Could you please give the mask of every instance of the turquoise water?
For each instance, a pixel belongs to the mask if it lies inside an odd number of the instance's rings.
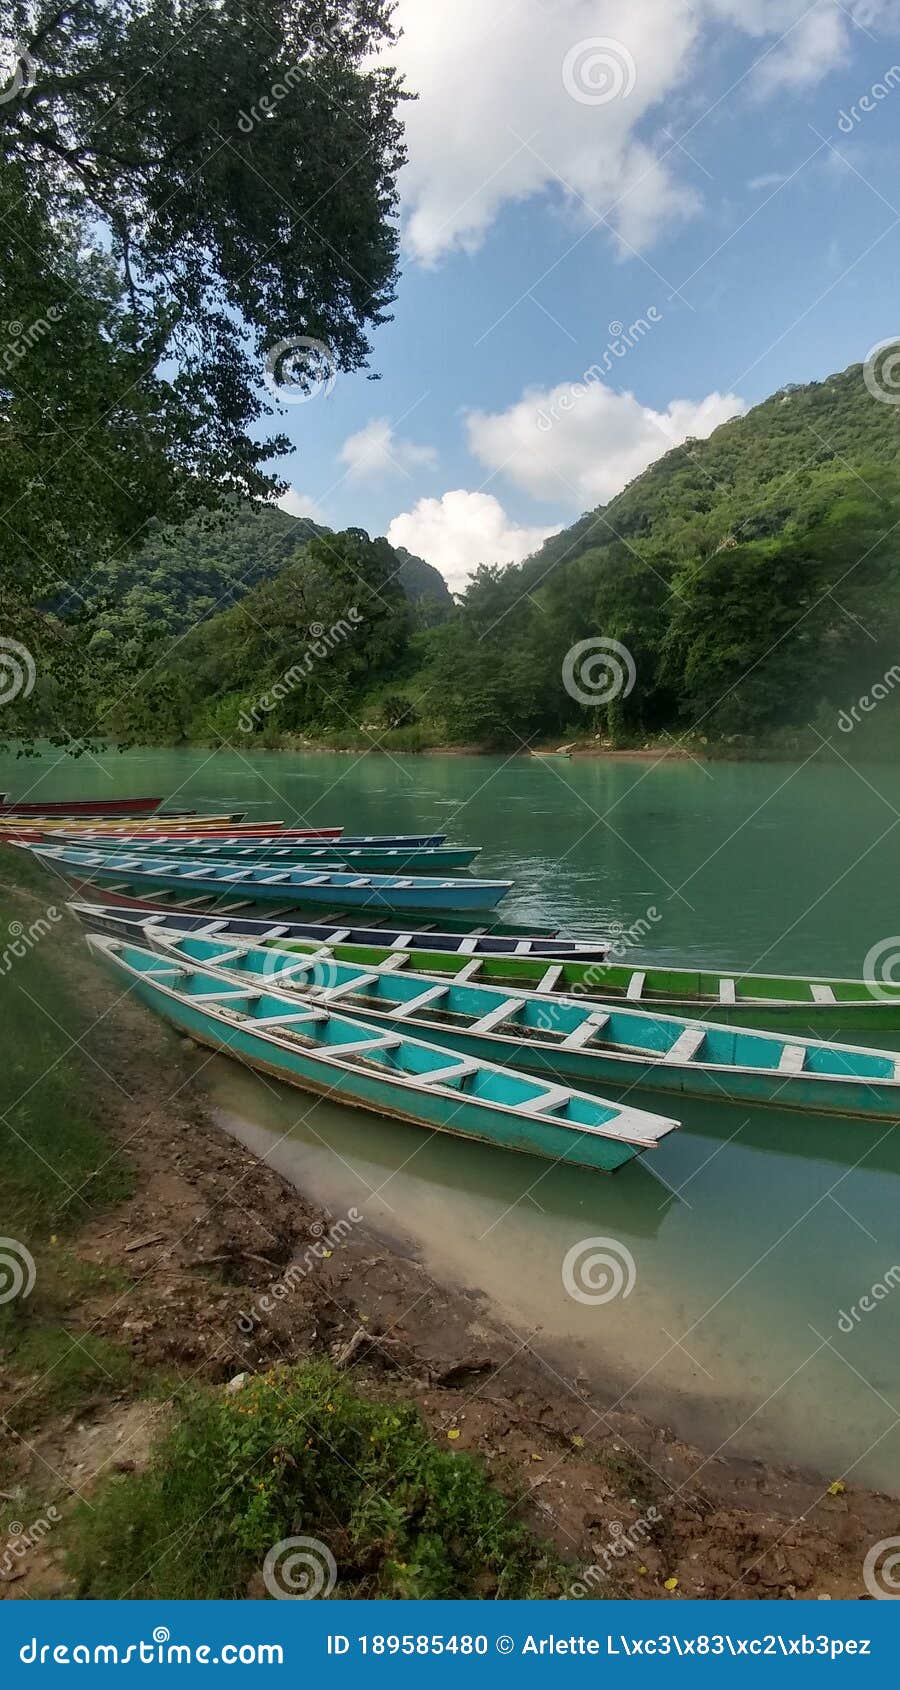
[[[435,1272],[488,1293],[494,1307],[539,1349],[601,1385],[614,1401],[653,1412],[710,1451],[768,1455],[900,1491],[900,1292],[890,1271],[899,1260],[900,1128],[631,1093],[634,1103],[680,1115],[684,1126],[653,1154],[609,1179],[551,1167],[309,1100],[215,1058],[204,1073],[229,1126],[337,1212],[354,1205],[379,1229],[410,1241]],[[900,773],[882,768],[598,760],[545,763],[532,759],[256,754],[142,751],[94,764],[0,762],[0,786],[32,798],[160,791],[179,805],[245,809],[249,815],[345,825],[354,832],[441,831],[484,846],[475,871],[515,879],[503,912],[518,921],[639,933],[628,959],[695,959],[719,966],[859,975],[870,947],[900,932],[897,886]],[[576,1302],[563,1284],[562,1261],[582,1240],[600,1237],[618,1261],[634,1263],[634,1289],[601,1304]]]

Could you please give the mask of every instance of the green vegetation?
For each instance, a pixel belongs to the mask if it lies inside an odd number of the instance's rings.
[[[375,1598],[523,1598],[560,1595],[563,1571],[556,1557],[529,1533],[474,1459],[437,1448],[414,1410],[366,1400],[352,1392],[329,1367],[316,1365],[281,1369],[252,1379],[235,1393],[196,1391],[185,1396],[178,1421],[146,1472],[109,1480],[75,1516],[71,1560],[79,1595],[92,1598],[235,1598],[244,1596],[272,1547],[294,1536],[314,1537],[327,1546],[337,1565],[336,1597]]]
[[[388,319],[397,275],[396,176],[403,159],[397,75],[378,57],[393,39],[390,0],[219,0],[139,0],[80,0],[73,8],[48,0],[6,0],[2,31],[21,56],[20,88],[0,103],[0,274],[5,338],[0,353],[0,501],[15,518],[0,533],[0,628],[29,646],[38,670],[34,694],[4,711],[8,734],[51,728],[60,740],[94,726],[98,689],[119,690],[131,673],[117,646],[88,651],[93,625],[77,587],[96,566],[112,568],[141,542],[151,522],[177,521],[235,498],[268,499],[282,486],[268,467],[290,448],[286,436],[269,432],[274,411],[261,382],[309,390],[324,378],[362,368],[370,357],[370,331]]]
[[[856,366],[821,383],[784,391],[701,441],[689,441],[657,462],[605,508],[586,515],[517,568],[482,567],[455,610],[432,592],[435,571],[357,530],[334,536],[271,510],[256,515],[236,507],[224,528],[189,527],[124,571],[100,574],[95,641],[123,645],[142,667],[154,653],[148,620],[171,635],[198,614],[207,618],[139,688],[111,725],[126,739],[295,743],[299,735],[339,748],[383,742],[393,751],[460,742],[488,747],[596,736],[623,746],[666,734],[687,736],[689,743],[785,746],[834,737],[838,712],[872,689],[895,665],[900,647],[900,473],[897,410],[872,398]],[[630,652],[637,674],[632,690],[596,707],[571,697],[561,678],[565,653],[585,640],[616,640]],[[252,709],[315,645],[314,627],[329,628],[356,603],[365,617],[351,640],[339,640],[264,708]],[[897,704],[884,703],[854,740],[854,754],[896,741]],[[217,598],[229,602],[242,592],[240,603],[213,615]]]

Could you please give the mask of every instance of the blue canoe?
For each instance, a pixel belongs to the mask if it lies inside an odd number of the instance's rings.
[[[559,1079],[630,1085],[820,1112],[900,1121],[900,1058],[896,1053],[815,1040],[799,1040],[759,1030],[736,1029],[644,1011],[606,1007],[464,982],[440,983],[427,976],[396,972],[390,964],[366,967],[338,961],[326,951],[312,957],[281,950],[171,934],[158,927],[148,939],[168,957],[223,972],[234,978],[283,988],[329,1005],[339,1000],[342,1010],[367,1023],[407,1028],[462,1055],[550,1073]]]
[[[106,937],[90,935],[87,944],[146,1004],[196,1041],[238,1058],[247,1065],[329,1099],[469,1139],[601,1171],[611,1171],[651,1147],[679,1124],[673,1120],[589,1096],[573,1089],[516,1074],[494,1064],[455,1057],[437,1045],[389,1029],[377,1031],[349,1017],[256,982],[236,983],[225,974]]]
[[[45,866],[77,873],[79,879],[103,883],[124,878],[146,891],[160,886],[205,895],[212,891],[241,892],[254,902],[261,901],[326,904],[331,908],[378,908],[390,910],[479,910],[493,908],[511,888],[511,881],[470,879],[464,880],[327,871],[317,872],[292,867],[240,866],[228,861],[159,856],[153,853],[91,850],[70,846],[21,846],[17,848],[29,849]]]
[[[329,842],[267,843],[234,837],[200,840],[169,839],[126,845],[117,840],[92,839],[88,844],[77,843],[77,848],[108,851],[140,849],[158,855],[257,863],[292,864],[300,868],[327,866],[338,870],[353,868],[358,871],[394,874],[411,872],[417,875],[451,874],[469,867],[479,852],[479,846],[459,845],[400,847],[347,845],[342,841]],[[52,836],[45,839],[45,843],[58,843]]]

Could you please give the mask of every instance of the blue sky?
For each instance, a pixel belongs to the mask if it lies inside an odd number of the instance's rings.
[[[353,523],[420,551],[458,587],[478,561],[514,562],[550,532],[606,498],[687,433],[700,434],[789,381],[815,380],[858,359],[898,329],[897,278],[900,271],[900,0],[612,0],[399,0],[404,37],[393,55],[421,97],[408,111],[409,164],[403,176],[403,272],[393,323],[376,333],[371,369],[381,380],[349,375],[284,411],[283,424],[297,451],[281,468],[293,487],[286,508],[312,512],[337,528]],[[620,359],[608,352],[617,324],[646,323]],[[566,406],[564,396],[592,365],[596,375]]]

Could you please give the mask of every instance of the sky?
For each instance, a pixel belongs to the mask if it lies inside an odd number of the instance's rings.
[[[702,436],[787,383],[817,380],[858,360],[898,330],[897,278],[900,273],[900,0],[540,0],[398,0],[402,38],[389,54],[419,98],[404,108],[409,158],[401,177],[402,274],[392,322],[374,332],[370,369],[321,382],[304,402],[285,405],[280,422],[296,450],[277,467],[291,486],[282,506],[339,528],[355,524],[427,558],[458,592],[478,563],[514,563],[586,510],[609,500],[653,460],[690,435]]]

